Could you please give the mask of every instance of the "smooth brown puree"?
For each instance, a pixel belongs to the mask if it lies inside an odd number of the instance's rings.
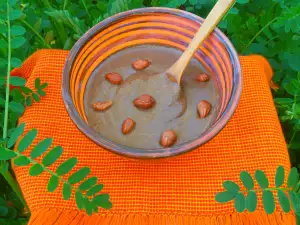
[[[201,73],[206,72],[198,61],[193,59],[185,71],[185,75],[183,76],[182,85],[187,102],[187,107],[185,113],[178,118],[175,118],[182,112],[182,106],[178,101],[171,105],[172,99],[173,86],[158,79],[152,76],[162,73],[167,70],[180,56],[182,52],[178,50],[161,46],[153,45],[143,45],[121,51],[108,58],[96,69],[89,80],[85,94],[85,108],[89,125],[104,137],[114,142],[125,146],[146,149],[162,148],[159,142],[161,134],[167,130],[174,130],[178,136],[175,145],[181,144],[195,139],[201,135],[211,124],[215,120],[218,109],[218,95],[214,80],[212,78],[207,82],[196,82],[195,77]],[[156,101],[155,106],[148,110],[139,110],[133,104],[133,100],[144,94],[150,94]],[[203,119],[198,118],[197,105],[200,100],[206,100],[211,103],[212,109],[208,116]],[[109,109],[103,112],[95,111],[91,106],[94,102],[111,100],[113,104]],[[126,135],[123,134],[121,130],[123,121],[129,117],[135,121],[136,125],[133,131]],[[143,71],[137,71],[132,68],[131,63],[138,59],[145,59],[150,61],[151,65]],[[110,83],[105,79],[105,75],[111,72],[115,72],[120,74],[123,79],[123,83],[119,85],[114,85]]]

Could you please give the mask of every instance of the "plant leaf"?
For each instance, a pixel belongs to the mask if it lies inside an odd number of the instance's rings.
[[[289,194],[293,208],[296,214],[298,215],[300,212],[300,198],[295,192],[291,191],[289,191]]]
[[[2,147],[0,147],[0,160],[8,160],[13,158],[17,155],[16,154],[14,151],[8,150]]]
[[[287,181],[289,189],[290,188],[294,188],[296,185],[299,179],[299,174],[297,170],[297,168],[293,167],[290,171],[290,172],[288,176],[288,181]]]
[[[18,127],[15,128],[11,134],[9,139],[7,143],[7,147],[10,148],[14,145],[19,137],[23,134],[25,126],[25,123],[21,123]]]
[[[80,191],[76,191],[75,194],[75,198],[78,209],[80,210],[84,208],[84,205],[82,193]]]
[[[257,196],[255,191],[249,191],[247,196],[246,199],[246,207],[249,212],[254,212],[256,210],[257,206]]]
[[[223,192],[217,193],[215,197],[215,200],[220,203],[226,203],[232,200],[233,198],[234,200],[235,194],[233,194],[227,191],[225,191]],[[89,196],[88,193],[87,195]]]
[[[241,213],[242,212],[245,210],[245,206],[246,204],[244,195],[241,193],[237,193],[236,198],[235,196],[234,204],[236,211]]]
[[[47,188],[49,192],[54,192],[58,186],[59,184],[59,180],[57,176],[53,175],[52,175],[49,180]]]
[[[2,217],[6,216],[8,212],[8,208],[5,206],[0,206],[0,216]]]
[[[35,81],[35,89],[39,89],[41,84],[40,82],[40,78],[36,78]]]
[[[40,101],[40,98],[38,94],[34,93],[32,93],[32,96],[35,101],[38,102]]]
[[[5,34],[7,31],[7,26],[3,24],[0,24],[0,33]]]
[[[4,173],[8,171],[9,167],[9,163],[6,161],[2,164],[2,167],[0,171],[2,173]],[[1,152],[1,148],[0,150]]]
[[[79,185],[79,189],[82,191],[89,189],[97,183],[97,179],[99,178],[96,177],[91,177],[89,178]]]
[[[93,209],[93,205],[89,200],[88,198],[84,198],[84,203],[87,215],[90,215],[88,216],[92,215]]]
[[[70,158],[64,162],[57,168],[56,173],[60,176],[62,176],[66,174],[71,171],[76,164],[77,162],[77,158],[73,157],[74,158]]]
[[[255,177],[259,185],[262,189],[268,188],[269,184],[268,180],[265,174],[262,170],[257,170],[255,173]]]
[[[41,90],[43,89],[38,89],[37,92],[40,96],[45,96],[46,95],[45,91]]]
[[[86,195],[89,196],[95,195],[96,193],[100,192],[103,188],[103,184],[98,184],[92,187],[92,188],[87,191]]]
[[[9,109],[13,112],[20,114],[22,114],[24,112],[24,108],[23,104],[16,102],[13,101],[9,102]]]
[[[249,190],[253,189],[254,187],[254,182],[252,176],[246,171],[242,171],[240,174],[240,179],[245,187]]]
[[[63,189],[62,191],[64,200],[69,200],[71,196],[72,192],[71,186],[67,183],[64,183],[63,185]]]
[[[41,141],[35,146],[34,147],[31,152],[30,154],[31,158],[35,159],[36,158],[40,156],[51,146],[53,139],[51,138],[47,138]]]
[[[48,87],[48,83],[44,82],[46,83],[44,83],[41,85],[41,89],[44,89]]]
[[[11,35],[13,36],[17,36],[25,34],[26,30],[25,28],[19,25],[13,25],[11,28]]]
[[[290,212],[290,204],[289,200],[287,196],[282,190],[278,190],[278,200],[283,211],[286,213]]]
[[[21,17],[22,13],[20,10],[15,9],[15,10],[10,11],[9,14],[9,19],[11,20],[15,20]]]
[[[110,196],[107,194],[102,194],[95,196],[92,201],[93,201],[93,204],[94,202],[97,206],[102,207],[105,203],[109,201]]]
[[[14,86],[24,86],[26,84],[26,80],[24,78],[16,76],[12,76],[10,79],[10,84]]]
[[[21,66],[22,65],[22,61],[19,59],[15,57],[12,57],[11,59],[11,63],[12,67],[17,68]],[[24,86],[22,85],[21,85],[19,86]]]
[[[263,193],[262,197],[264,210],[265,210],[267,214],[272,214],[274,212],[275,208],[275,202],[274,197],[272,192],[268,190],[264,190]]]
[[[14,207],[8,207],[8,212],[5,217],[6,220],[14,220],[17,216],[18,212],[17,211]]]
[[[282,186],[284,182],[284,167],[280,166],[278,166],[276,171],[275,180],[275,184],[277,188]]]
[[[29,131],[20,141],[17,148],[20,153],[24,152],[32,143],[34,139],[35,139],[37,135],[37,130],[35,129],[33,129]]]
[[[20,88],[24,94],[28,95],[32,93],[33,92],[30,88],[23,86],[25,87],[20,87]]]
[[[29,174],[32,176],[36,176],[41,174],[44,170],[44,168],[39,164],[34,164],[29,170]]]
[[[52,164],[62,155],[63,151],[63,150],[61,146],[57,146],[53,148],[45,155],[45,156],[42,161],[42,164],[45,166],[50,166]]]
[[[32,101],[31,96],[27,96],[25,101],[27,106],[31,106],[32,105]]]
[[[86,167],[84,167],[80,169],[72,174],[68,179],[68,181],[72,184],[78,183],[79,182],[83,180],[90,172],[90,168]]]
[[[16,37],[12,39],[11,42],[11,48],[16,49],[22,46],[26,41],[27,40],[23,37]]]
[[[14,164],[17,166],[25,166],[30,164],[30,160],[25,156],[20,156],[14,159]]]
[[[229,181],[225,181],[223,184],[223,186],[227,191],[232,193],[235,194],[239,192],[240,188],[235,182]]]

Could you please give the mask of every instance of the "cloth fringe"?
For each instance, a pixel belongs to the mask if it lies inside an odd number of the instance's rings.
[[[296,225],[294,214],[288,214],[276,212],[271,215],[268,215],[262,212],[246,213],[235,213],[230,215],[210,216],[197,216],[169,215],[125,214],[100,214],[89,216],[82,212],[66,210],[50,209],[47,208],[32,212],[32,215],[28,225],[81,225]]]

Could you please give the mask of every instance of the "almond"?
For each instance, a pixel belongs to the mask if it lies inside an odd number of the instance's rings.
[[[198,105],[197,107],[198,109],[199,117],[201,118],[205,118],[210,112],[212,107],[210,103],[209,102],[205,100],[201,100]]]
[[[123,80],[120,74],[112,72],[107,74],[106,74],[105,78],[112,84],[118,85],[121,84]]]
[[[132,67],[136,70],[143,70],[149,66],[150,66],[151,62],[150,64],[150,61],[143,59],[142,60],[140,59],[138,60],[137,60],[132,63]]]
[[[176,131],[170,130],[166,130],[168,131],[163,132],[160,139],[160,144],[164,147],[169,147],[173,145],[176,141],[177,140],[177,136],[175,132]]]
[[[92,105],[93,109],[97,111],[104,111],[111,107],[112,105],[112,101],[99,101],[101,102],[97,102],[93,104]]]
[[[133,101],[133,103],[137,108],[142,109],[148,109],[152,108],[155,104],[156,103],[155,99],[151,96],[147,94],[143,94],[145,95],[142,95],[137,98]]]
[[[200,74],[196,76],[196,80],[200,82],[205,82],[209,80],[209,76],[208,75],[203,73],[204,74]]]
[[[124,121],[122,125],[122,131],[124,135],[125,133],[125,135],[129,133],[135,128],[136,124],[136,122],[130,118],[128,118],[125,120]]]

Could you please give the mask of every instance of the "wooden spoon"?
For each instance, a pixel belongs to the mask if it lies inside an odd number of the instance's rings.
[[[173,78],[173,82],[175,77],[177,83],[180,85],[180,82],[186,68],[189,63],[193,57],[193,56],[203,42],[214,29],[222,18],[230,8],[236,0],[218,0],[217,2],[206,18],[202,25],[197,32],[187,48],[182,55],[165,73],[170,77],[170,74]]]

